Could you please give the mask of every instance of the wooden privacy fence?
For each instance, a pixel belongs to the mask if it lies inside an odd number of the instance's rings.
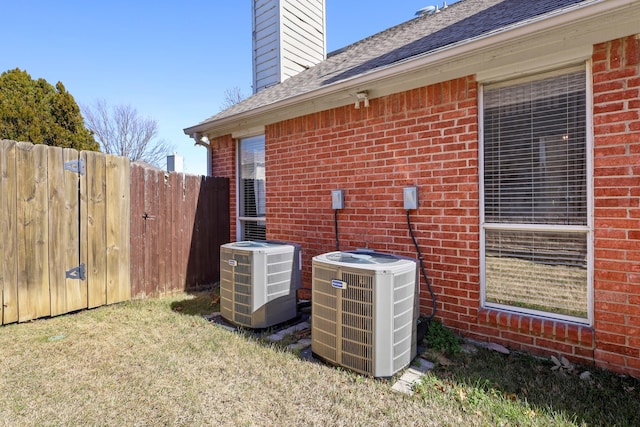
[[[0,141],[0,288],[2,299],[0,310],[2,324],[27,321],[36,318],[58,315],[77,310],[128,300],[131,294],[129,267],[130,258],[129,225],[130,206],[129,183],[129,163],[126,158],[85,151],[10,141]]]
[[[132,297],[157,296],[196,289],[215,283],[219,278],[219,255],[220,245],[229,241],[229,179],[165,172],[131,163],[131,242],[132,248],[131,259]]]
[[[21,322],[148,296],[157,296],[196,289],[219,280],[219,247],[229,241],[229,179],[171,173],[130,163],[127,158],[93,152],[2,140],[0,146],[0,324]]]

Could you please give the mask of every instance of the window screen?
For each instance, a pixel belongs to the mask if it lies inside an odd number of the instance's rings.
[[[586,104],[586,72],[582,69],[555,73],[523,80],[485,86],[483,93],[483,185],[484,287],[485,303],[583,319],[588,317],[588,250]]]

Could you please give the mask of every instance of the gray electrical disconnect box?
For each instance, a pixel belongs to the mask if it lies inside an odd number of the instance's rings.
[[[417,187],[405,187],[403,191],[404,207],[405,210],[412,210],[418,208],[418,194]]]
[[[332,208],[335,210],[340,209],[344,209],[344,191],[342,190],[332,190]]]

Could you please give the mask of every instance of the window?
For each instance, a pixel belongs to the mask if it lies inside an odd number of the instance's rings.
[[[239,219],[238,236],[239,240],[264,240],[266,236],[266,202],[265,169],[265,140],[263,135],[239,140],[238,159],[238,201]]]
[[[590,318],[590,235],[588,180],[587,120],[586,71],[582,67],[525,79],[488,85],[483,88],[482,206],[483,272],[483,292],[485,305],[584,322]]]

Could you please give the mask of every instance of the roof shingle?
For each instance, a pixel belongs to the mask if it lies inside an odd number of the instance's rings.
[[[507,28],[534,18],[592,0],[462,0],[434,14],[423,15],[395,26],[329,54],[326,60],[278,84],[266,89],[219,113],[205,120],[199,124],[212,122],[265,106],[383,68],[388,67],[411,58],[437,51],[474,38]]]

